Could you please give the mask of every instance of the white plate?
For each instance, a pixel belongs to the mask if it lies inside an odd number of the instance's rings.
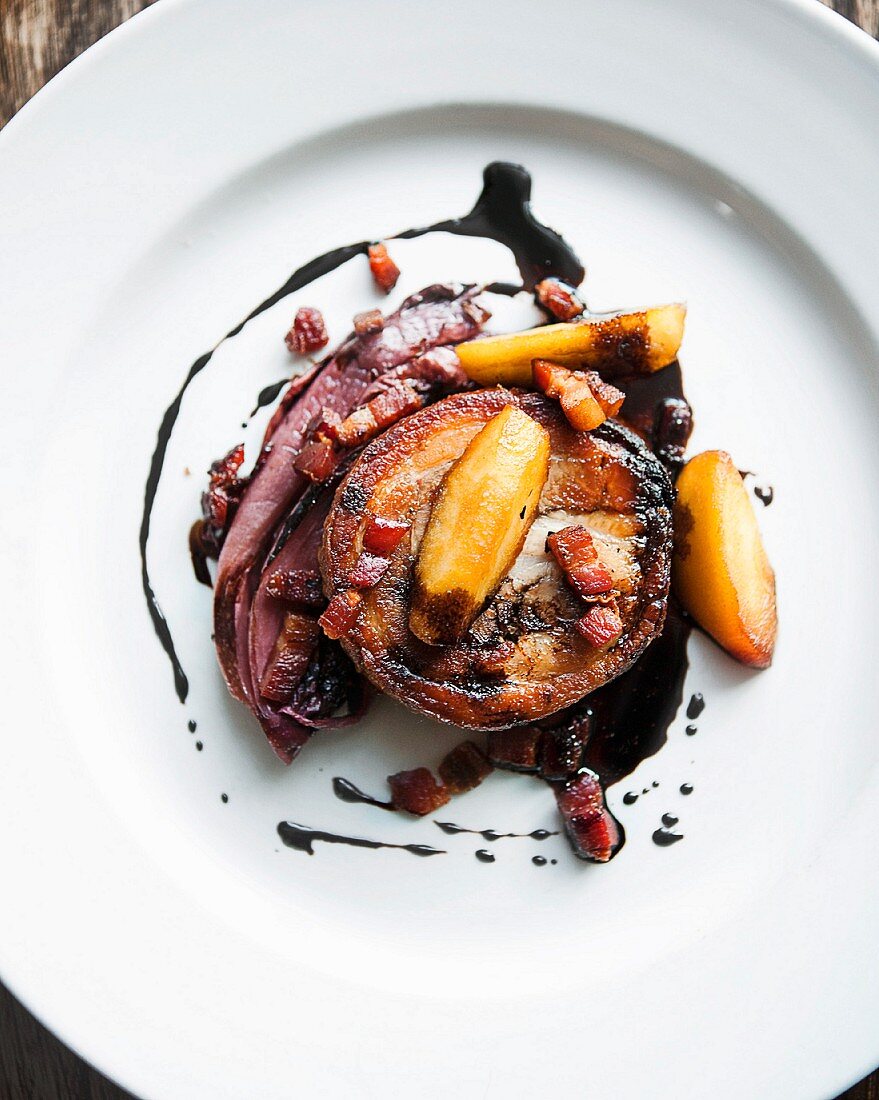
[[[0,958],[4,981],[64,1039],[133,1091],[152,1097],[332,1096],[527,1097],[555,1091],[593,1097],[828,1097],[879,1062],[877,687],[877,325],[879,48],[817,4],[787,0],[569,0],[538,12],[529,1],[440,3],[164,0],[79,59],[21,112],[0,138],[5,463],[2,523],[4,709]],[[281,338],[298,300],[325,308],[337,339],[353,312],[375,302],[362,259],[278,307],[224,346],[185,398],[158,493],[149,547],[150,568],[193,686],[182,708],[143,604],[137,548],[144,484],[160,418],[191,363],[303,261],[328,247],[465,212],[477,194],[481,167],[494,157],[522,161],[534,172],[536,211],[574,243],[587,263],[589,304],[601,308],[686,296],[691,316],[682,359],[699,426],[692,447],[721,446],[776,487],[776,502],[760,516],[779,580],[781,639],[772,671],[749,676],[701,638],[692,639],[689,684],[709,701],[696,737],[685,737],[681,714],[662,753],[642,765],[630,786],[661,785],[621,812],[630,842],[610,867],[579,866],[560,841],[498,841],[493,866],[475,861],[473,840],[332,799],[334,773],[377,787],[390,766],[436,761],[455,736],[383,704],[361,729],[318,736],[289,771],[275,761],[248,716],[226,698],[209,644],[209,593],[191,580],[184,542],[208,461],[234,442],[256,392],[289,369]],[[505,277],[511,262],[500,246],[433,237],[396,247],[405,291],[435,279]],[[526,831],[554,820],[544,788],[501,774],[455,805],[450,816],[466,824]],[[449,849],[436,859],[321,845],[313,858],[281,846],[274,829],[286,817],[326,828]],[[650,843],[662,811],[678,814],[686,841],[664,850]],[[559,863],[534,867],[538,850]]]

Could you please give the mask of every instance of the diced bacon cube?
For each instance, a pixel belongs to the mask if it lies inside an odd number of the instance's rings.
[[[616,607],[596,604],[589,608],[576,624],[575,629],[592,645],[598,648],[603,648],[618,640],[622,632],[622,622]]]
[[[584,312],[584,305],[578,296],[574,288],[554,277],[550,277],[541,281],[535,288],[535,293],[538,301],[552,316],[561,321],[570,321]]]
[[[328,478],[337,465],[338,457],[332,445],[325,441],[315,439],[305,445],[294,461],[294,467],[315,483],[323,482]]]
[[[327,608],[320,617],[319,624],[327,637],[336,640],[346,635],[351,630],[358,616],[362,599],[361,594],[353,589],[349,589],[338,593],[331,599]]]
[[[376,309],[357,313],[353,319],[354,329],[358,335],[367,335],[379,332],[384,328],[384,319],[380,310]]]
[[[390,256],[385,243],[377,243],[369,246],[368,251],[369,266],[373,277],[378,287],[386,293],[390,292],[396,284],[400,275],[400,270]]]
[[[571,780],[556,787],[556,798],[566,833],[578,858],[598,863],[606,863],[616,854],[624,840],[624,830],[607,808],[604,793],[598,775],[584,768]]]
[[[405,522],[379,516],[371,516],[366,522],[363,533],[363,549],[381,556],[390,557],[411,526]]]
[[[417,816],[424,816],[435,811],[450,800],[450,791],[443,785],[438,783],[429,769],[423,767],[397,773],[388,777],[393,804],[395,808]]]
[[[296,313],[293,324],[285,338],[286,345],[292,353],[300,355],[310,354],[322,348],[328,343],[329,338],[323,316],[318,309],[310,307],[302,307]]]
[[[553,554],[571,586],[581,597],[586,598],[604,594],[612,590],[613,580],[608,570],[598,557],[591,534],[582,525],[573,525],[547,536],[547,547]]]
[[[476,788],[493,770],[492,765],[480,748],[472,741],[467,740],[455,747],[445,756],[438,769],[440,778],[453,794],[461,794]]]

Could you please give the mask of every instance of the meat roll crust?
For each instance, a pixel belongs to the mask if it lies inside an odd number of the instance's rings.
[[[665,616],[670,574],[672,487],[664,469],[636,435],[611,420],[591,433],[574,432],[556,403],[539,394],[498,388],[454,395],[408,418],[371,442],[339,487],[325,526],[320,561],[327,597],[346,591],[363,548],[364,532],[375,517],[407,522],[409,528],[390,556],[390,563],[374,586],[361,590],[360,612],[342,642],[359,669],[380,689],[420,713],[471,729],[494,729],[535,721],[565,708],[627,670],[661,630]],[[473,436],[508,404],[516,405],[546,428],[551,440],[550,468],[535,521],[510,572],[462,639],[450,646],[429,646],[417,639],[408,628],[413,566],[436,488]],[[608,646],[596,647],[574,627],[589,606],[573,591],[545,543],[548,535],[576,523],[588,529],[599,557],[613,578],[613,598],[622,622],[622,634]]]

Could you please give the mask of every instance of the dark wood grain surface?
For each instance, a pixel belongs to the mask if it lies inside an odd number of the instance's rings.
[[[0,127],[6,122],[35,92],[73,58],[119,24],[150,4],[154,0],[0,0]],[[130,1095],[99,1074],[46,1030],[0,984],[0,1100],[129,1100]],[[879,38],[879,0],[823,0],[872,35]],[[844,1094],[840,1100],[879,1100],[879,1070]]]

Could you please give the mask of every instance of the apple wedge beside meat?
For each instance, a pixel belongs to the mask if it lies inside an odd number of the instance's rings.
[[[580,367],[596,371],[607,377],[651,373],[669,365],[677,356],[683,336],[686,306],[679,302],[636,312],[591,316],[567,323],[552,324],[507,335],[490,336],[461,343],[455,348],[462,366],[469,377],[483,386],[498,385],[532,386],[532,359],[544,359],[567,366]]]
[[[673,556],[673,588],[685,609],[729,653],[743,663],[760,669],[770,666],[777,634],[777,618],[774,573],[764,548],[753,506],[739,471],[728,454],[722,451],[706,451],[690,459],[677,480],[677,498],[674,511],[675,550]]]

